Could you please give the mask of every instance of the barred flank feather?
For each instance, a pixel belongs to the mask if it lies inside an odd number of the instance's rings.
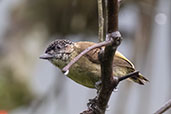
[[[134,77],[130,78],[131,80],[139,84],[144,85],[145,82],[149,82],[149,80],[144,77],[143,76],[143,75],[139,73],[139,76],[138,77]]]

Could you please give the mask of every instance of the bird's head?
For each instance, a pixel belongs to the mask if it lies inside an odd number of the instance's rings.
[[[45,53],[44,54],[40,56],[40,60],[41,59],[49,60],[51,63],[60,68],[64,67],[67,63],[68,64],[71,59],[71,54],[74,50],[74,43],[72,41],[66,40],[62,40],[58,39],[50,43],[45,51]]]

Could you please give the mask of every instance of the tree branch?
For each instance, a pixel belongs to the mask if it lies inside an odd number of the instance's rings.
[[[69,71],[70,67],[75,63],[84,55],[90,51],[96,48],[101,48],[99,47],[106,46],[112,44],[112,41],[105,41],[101,42],[89,47],[82,52],[80,54],[70,61],[70,63],[65,66],[62,70],[63,73],[64,71],[64,73],[68,71]]]
[[[102,0],[97,0],[98,4],[98,18],[99,30],[98,34],[99,40],[100,42],[104,41],[104,23],[103,10]]]
[[[135,71],[137,72],[128,73],[130,74],[120,77],[118,77],[119,81],[119,82],[124,80],[128,78],[135,77],[139,75],[139,71]]]
[[[103,50],[99,56],[99,58],[101,65],[101,75],[102,85],[98,95],[95,99],[92,100],[93,102],[91,106],[90,108],[89,106],[89,110],[85,111],[82,113],[80,114],[105,114],[106,108],[114,87],[115,89],[119,82],[119,80],[116,76],[116,78],[113,78],[113,58],[115,54],[117,47],[120,45],[121,41],[121,36],[119,32],[118,31],[118,0],[107,0],[107,22],[107,30],[106,41],[112,41],[112,45],[105,46],[104,52]],[[86,113],[89,112],[91,113]]]
[[[118,9],[119,11],[118,6],[118,0],[107,0],[107,11],[108,9],[107,13],[108,17],[108,22],[107,23],[108,27],[107,32],[110,33],[117,31],[118,31]]]
[[[100,59],[99,57],[101,64],[101,74],[102,86],[97,99],[97,106],[99,109],[100,114],[104,114],[106,110],[107,105],[113,90],[117,86],[119,82],[117,79],[118,78],[113,78],[113,58],[115,54],[117,47],[120,45],[121,41],[121,35],[119,38],[117,34],[119,34],[120,35],[118,31],[118,0],[107,0],[107,20],[108,18],[107,25],[107,32],[106,41],[111,40],[113,41],[112,45],[106,46],[104,52],[102,53]]]
[[[168,101],[158,110],[153,114],[163,114],[164,112],[170,108],[171,108],[171,99],[168,100],[170,101]]]

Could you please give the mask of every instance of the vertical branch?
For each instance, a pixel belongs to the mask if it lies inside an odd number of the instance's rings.
[[[102,80],[101,88],[98,92],[98,96],[94,99],[89,102],[91,103],[88,103],[89,109],[80,114],[105,114],[105,113],[108,103],[109,100],[113,90],[118,85],[119,81],[120,81],[118,77],[113,78],[113,60],[117,47],[120,45],[121,41],[121,36],[119,32],[118,31],[118,0],[103,0],[102,3],[108,2],[107,3],[107,8],[105,8],[107,11],[105,19],[107,19],[106,22],[107,22],[105,27],[107,27],[107,31],[106,40],[107,41],[111,42],[110,45],[105,46],[105,49],[101,51],[101,52],[99,55],[99,59],[101,67],[101,82]],[[125,76],[124,80],[125,79],[131,76]],[[102,16],[101,14],[98,15]],[[99,18],[101,18],[100,16]],[[100,24],[98,25],[100,26]],[[102,28],[98,28],[100,29]]]
[[[99,40],[100,42],[104,41],[104,24],[103,11],[102,0],[97,0],[98,4],[98,21],[99,29],[98,34]]]
[[[107,13],[108,17],[107,26],[108,24],[107,32],[110,33],[117,31],[118,31],[118,0],[108,0],[107,3]]]
[[[99,93],[99,95],[97,99],[98,103],[97,106],[98,106],[100,110],[100,114],[104,114],[106,110],[107,105],[113,90],[118,84],[118,80],[114,80],[113,75],[113,58],[118,45],[119,45],[121,41],[119,32],[118,31],[118,0],[108,0],[107,3],[107,31],[106,40],[111,40],[113,41],[112,45],[106,46],[104,51],[100,56],[99,58],[101,62],[101,73],[102,87]],[[120,42],[117,42],[118,41]]]

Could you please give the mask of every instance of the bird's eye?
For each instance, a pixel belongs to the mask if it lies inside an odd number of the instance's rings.
[[[52,54],[54,53],[54,50],[51,50],[47,53]]]
[[[62,46],[58,45],[57,44],[56,49],[60,50],[62,48],[60,47]]]

